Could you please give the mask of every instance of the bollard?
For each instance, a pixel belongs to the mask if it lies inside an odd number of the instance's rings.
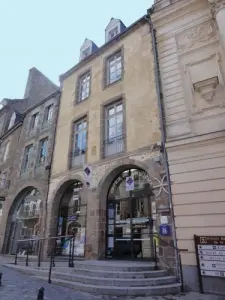
[[[2,286],[2,275],[3,275],[0,271],[0,286]]]
[[[42,286],[38,291],[37,300],[44,300],[44,290],[45,290]]]

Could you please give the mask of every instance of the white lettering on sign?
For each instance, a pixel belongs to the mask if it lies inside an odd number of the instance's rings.
[[[220,277],[225,277],[225,272],[221,271],[215,271],[205,270],[201,270],[201,275],[204,276]]]
[[[219,245],[198,245],[198,249],[201,250],[220,250],[225,251],[225,246]]]
[[[210,261],[200,260],[200,266],[201,270],[209,270],[224,271],[225,273],[225,262],[217,261]]]
[[[225,263],[225,256],[211,256],[205,255],[201,255],[199,256],[200,260],[213,261],[224,261]]]
[[[198,253],[201,255],[213,255],[213,256],[215,255],[218,256],[216,255],[221,256],[225,256],[225,251],[221,251],[215,250],[216,251],[210,250],[198,250]]]
[[[196,236],[195,234],[195,246],[197,247],[198,263],[199,270],[202,276],[204,276],[225,277],[225,237],[223,236]]]

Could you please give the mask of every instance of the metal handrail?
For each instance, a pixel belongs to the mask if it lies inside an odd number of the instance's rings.
[[[187,249],[179,249],[173,245],[170,244],[166,241],[159,237],[160,236],[154,233],[150,233],[150,235],[157,238],[165,244],[170,247],[177,251],[179,266],[180,277],[181,289],[182,294],[184,291],[184,285],[183,274],[183,270],[181,260],[181,252],[186,252],[189,250]],[[155,240],[153,240],[154,246],[155,264],[155,269],[159,268],[158,267],[158,261],[157,252],[156,248],[157,248]]]
[[[75,235],[66,235],[62,236],[58,236],[45,238],[29,239],[18,240],[17,243],[17,247],[14,264],[17,265],[18,251],[18,244],[22,242],[31,242],[33,248],[33,242],[39,241],[41,242],[44,240],[54,240],[54,246],[51,253],[50,262],[48,279],[48,283],[51,283],[51,280],[52,268],[55,267],[55,260],[56,244],[56,240],[64,238],[68,238],[68,240],[69,240],[73,239],[72,244],[70,242],[70,247],[68,265],[70,267],[74,267],[74,255],[75,239]],[[40,245],[38,257],[38,267],[42,266],[41,265],[41,260],[42,242]],[[28,268],[29,262],[29,255],[30,243],[28,243],[26,257],[26,265]]]
[[[69,262],[68,266],[70,267],[74,267],[74,253],[75,239],[75,235],[71,236],[68,237],[70,237],[69,240],[73,239],[72,245],[72,249],[71,246],[71,242],[70,245],[69,258]],[[52,251],[51,256],[49,270],[48,281],[49,285],[52,281],[51,280],[52,268],[55,267],[55,257],[56,243],[56,239],[55,241],[55,246]]]
[[[28,242],[26,258],[26,266],[28,266],[29,262],[29,257],[30,241],[33,248],[33,242],[41,242],[40,245],[38,256],[38,266],[39,268],[41,264],[41,260],[42,242],[44,240],[55,240],[55,241],[62,238],[69,238],[69,239],[73,237],[73,235],[66,235],[62,236],[57,236],[45,238],[26,239],[18,240],[17,241],[17,246],[15,258],[14,264],[17,265],[18,251],[18,244],[21,243]],[[55,251],[56,243],[54,247],[54,253]]]
[[[33,241],[44,240],[57,239],[69,237],[73,237],[73,235],[67,235],[63,236],[59,236],[44,238],[30,239],[17,240],[17,244],[19,242],[29,241]]]

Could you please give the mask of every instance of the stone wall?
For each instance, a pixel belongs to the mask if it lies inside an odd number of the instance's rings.
[[[13,153],[9,152],[9,158],[8,162],[11,171],[8,178],[10,180],[10,184],[3,207],[3,214],[1,222],[1,234],[0,247],[2,249],[4,232],[5,234],[3,251],[4,253],[8,237],[11,217],[17,210],[20,204],[19,201],[23,191],[29,188],[37,188],[40,193],[44,211],[42,212],[43,216],[43,220],[45,220],[45,215],[49,181],[49,165],[50,167],[53,152],[55,131],[58,113],[60,93],[57,93],[48,98],[40,104],[26,113],[23,123],[19,129],[11,134],[10,138],[13,142],[10,146],[11,151],[15,150]],[[37,159],[39,148],[39,144],[40,140],[47,137],[48,137],[48,155],[47,160],[43,166],[37,166]],[[33,145],[33,150],[29,164],[29,167],[26,173],[22,174],[21,172],[21,168],[24,156],[24,150],[26,146],[31,144]],[[46,127],[42,127],[44,112],[45,108],[50,104],[54,104],[54,109],[52,122]],[[36,130],[32,136],[28,135],[28,130],[32,114],[39,112],[39,123]],[[45,222],[42,226],[42,235],[44,235]],[[13,136],[16,134],[17,132],[17,136]]]

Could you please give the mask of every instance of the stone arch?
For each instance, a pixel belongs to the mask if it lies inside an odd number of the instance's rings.
[[[156,175],[156,167],[157,167],[154,161],[150,159],[150,160],[144,162],[133,159],[126,158],[124,159],[118,160],[115,165],[114,165],[106,171],[104,175],[101,179],[98,185],[97,190],[97,197],[100,201],[100,208],[104,207],[104,203],[110,186],[117,176],[127,169],[132,168],[136,168],[140,169],[144,171],[148,174],[150,178]]]
[[[14,213],[15,209],[19,207],[21,203],[22,199],[21,198],[24,194],[25,192],[29,192],[30,190],[35,189],[40,193],[40,196],[43,202],[44,201],[46,200],[45,197],[46,196],[41,185],[41,184],[35,182],[31,182],[28,184],[23,184],[21,188],[21,186],[16,190],[14,199],[13,200],[8,213],[8,217],[12,215]]]
[[[60,204],[63,196],[66,191],[73,183],[77,182],[81,182],[83,185],[83,189],[85,189],[85,182],[82,176],[81,176],[77,174],[76,175],[68,176],[64,177],[58,184],[56,188],[52,193],[50,201],[50,206],[49,204],[48,210],[47,233],[48,237],[51,236],[55,236],[57,233],[57,227],[59,210]]]
[[[77,174],[73,176],[67,176],[62,179],[58,184],[56,188],[52,193],[51,198],[51,202],[55,204],[53,205],[57,205],[56,206],[60,204],[61,198],[68,187],[76,181],[78,181],[82,183],[84,188],[85,188],[85,182],[82,176]]]
[[[41,186],[37,183],[35,183],[31,181],[30,184],[25,184],[19,187],[16,191],[9,209],[6,215],[7,220],[6,221],[6,225],[4,239],[3,247],[2,252],[4,253],[8,252],[9,239],[12,233],[12,231],[15,232],[15,229],[12,228],[14,223],[16,223],[16,217],[15,217],[26,196],[34,189],[38,191],[40,198],[41,202],[42,200],[41,206],[43,209],[43,205],[44,201],[46,201],[44,192]]]
[[[106,209],[108,192],[111,185],[118,175],[119,176],[122,172],[128,169],[139,169],[145,171],[148,175],[150,179],[156,176],[158,167],[153,159],[149,159],[145,161],[140,161],[133,159],[125,158],[119,160],[111,167],[107,170],[102,178],[99,183],[96,192],[96,197],[99,201],[99,229],[98,258],[105,258],[106,232]],[[150,183],[150,187],[152,187],[151,185]]]

